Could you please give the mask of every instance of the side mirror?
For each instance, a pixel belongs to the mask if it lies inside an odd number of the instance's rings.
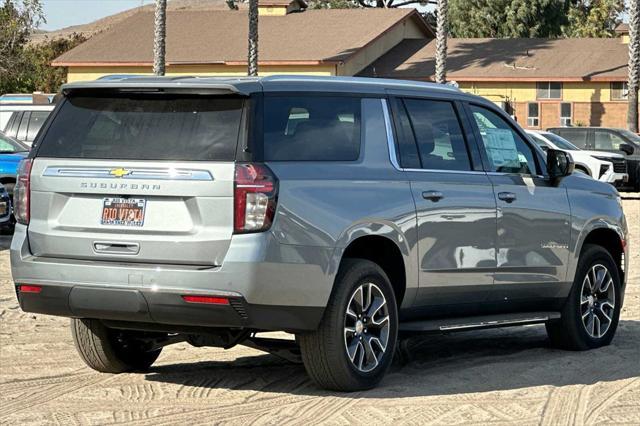
[[[575,168],[575,164],[570,154],[564,151],[552,149],[547,150],[547,170],[548,174],[551,179],[556,179],[567,176],[572,174]]]
[[[628,155],[632,155],[634,153],[635,149],[632,145],[625,143],[619,145],[619,149]]]

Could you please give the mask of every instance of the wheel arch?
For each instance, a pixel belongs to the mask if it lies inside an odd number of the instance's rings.
[[[575,162],[575,168],[584,171],[587,175],[592,176],[593,176],[593,173],[587,165],[583,163],[577,162]]]
[[[341,236],[339,248],[335,249],[333,263],[334,277],[344,259],[359,258],[369,260],[379,265],[388,276],[395,291],[398,307],[409,305],[414,299],[417,288],[417,266],[412,255],[411,242],[398,227],[391,223],[371,223],[365,224],[361,223],[347,231]]]
[[[613,227],[607,226],[595,226],[584,233],[584,235],[580,244],[580,248],[577,252],[579,257],[586,245],[592,244],[600,246],[609,252],[613,258],[618,270],[622,283],[625,283],[625,271],[623,255],[626,242],[620,231]]]

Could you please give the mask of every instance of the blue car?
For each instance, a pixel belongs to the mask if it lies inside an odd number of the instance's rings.
[[[1,132],[0,133],[0,183],[3,184],[10,196],[12,196],[16,180],[17,170],[19,162],[28,155],[29,147],[23,143]]]

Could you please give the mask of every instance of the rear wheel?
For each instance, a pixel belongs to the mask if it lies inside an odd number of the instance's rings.
[[[159,356],[161,349],[149,351],[145,347],[144,341],[134,332],[129,331],[109,329],[100,320],[90,319],[71,319],[72,336],[77,350],[86,365],[97,371],[107,373],[120,373],[130,371],[147,370]]]
[[[555,346],[572,350],[585,350],[608,345],[614,337],[620,315],[620,291],[621,285],[617,267],[612,257],[603,247],[595,245],[586,245],[582,251],[572,289],[563,309],[561,320],[547,324],[547,331],[551,341]]]
[[[372,388],[381,380],[391,364],[396,344],[398,325],[398,314],[394,291],[387,276],[379,266],[371,261],[358,259],[346,259],[339,270],[334,289],[319,329],[314,332],[301,334],[299,338],[303,362],[310,377],[320,386],[327,389],[342,391],[354,391]]]

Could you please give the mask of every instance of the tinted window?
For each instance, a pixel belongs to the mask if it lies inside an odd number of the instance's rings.
[[[561,129],[557,129],[552,131],[557,134],[563,138],[567,140],[577,147],[582,149],[586,148],[587,142],[587,138],[588,134],[587,130]]]
[[[537,170],[532,149],[511,127],[509,123],[495,113],[487,109],[476,106],[471,106],[472,113],[480,132],[485,150],[493,171],[506,173],[535,174]]]
[[[404,102],[408,113],[418,147],[419,155],[424,169],[448,170],[471,170],[471,166],[468,153],[460,125],[454,107],[450,102],[425,100],[407,99]]]
[[[611,132],[595,130],[594,133],[594,138],[595,150],[614,151],[619,150],[619,146],[625,142],[621,137]]]
[[[360,145],[361,99],[352,97],[309,96],[269,96],[265,98],[264,129],[264,156],[266,161],[353,161],[359,157]]]
[[[26,139],[29,120],[30,114],[29,112],[25,112],[23,115],[18,128],[17,133],[15,137],[20,140],[24,141]]]
[[[38,132],[42,126],[49,114],[49,112],[41,111],[35,111],[30,113],[31,114],[28,126],[26,140],[30,142],[34,140]]]
[[[243,99],[200,96],[171,95],[115,94],[106,96],[75,96],[68,99],[63,105],[40,143],[38,155],[52,157],[111,159],[199,160],[234,160],[239,133],[243,103]]]
[[[568,150],[576,150],[574,151],[581,150],[568,141],[557,135],[552,133],[545,133],[545,137],[554,143],[559,149]]]

